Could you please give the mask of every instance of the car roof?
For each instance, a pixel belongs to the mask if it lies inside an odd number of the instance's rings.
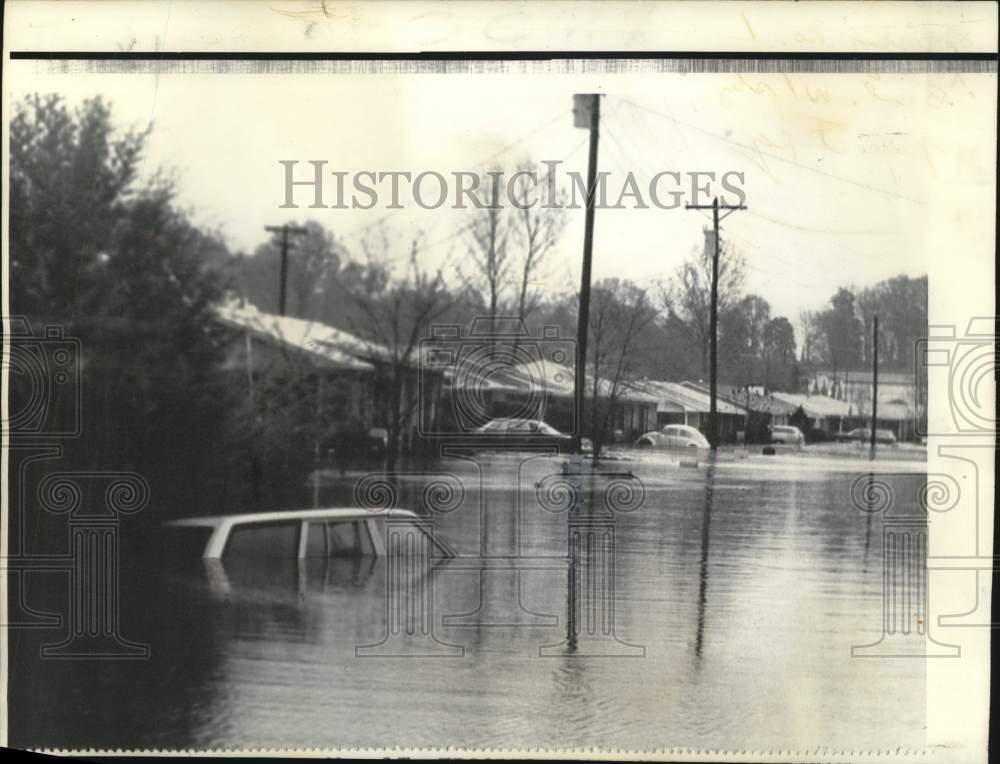
[[[253,522],[270,522],[294,520],[335,520],[346,521],[379,518],[420,518],[411,510],[395,509],[326,508],[318,509],[245,513],[185,518],[164,523],[168,527],[216,527],[224,523],[239,524]]]

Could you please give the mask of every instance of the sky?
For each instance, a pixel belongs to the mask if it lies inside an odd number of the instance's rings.
[[[314,218],[360,255],[359,241],[380,221],[402,240],[423,231],[425,264],[450,269],[465,256],[465,238],[457,233],[470,219],[468,210],[386,209],[388,193],[373,210],[313,209],[284,209],[283,160],[325,160],[330,171],[483,171],[498,165],[514,168],[520,161],[560,160],[562,169],[586,174],[587,131],[573,126],[572,94],[603,93],[599,163],[614,197],[631,171],[643,190],[656,172],[742,172],[747,208],[723,221],[722,239],[747,259],[746,290],[766,297],[774,312],[796,322],[800,310],[822,308],[839,285],[866,286],[896,274],[920,275],[928,271],[928,226],[962,226],[962,220],[935,218],[954,208],[938,203],[958,186],[967,193],[991,195],[994,165],[982,159],[995,145],[994,111],[975,107],[995,98],[996,74],[683,74],[671,72],[346,74],[324,71],[286,73],[206,72],[64,72],[56,66],[17,61],[7,83],[13,101],[30,92],[61,92],[72,104],[98,94],[110,101],[118,125],[153,126],[143,172],[170,167],[177,177],[180,203],[189,208],[196,222],[218,229],[232,249],[251,252],[268,237],[263,226]],[[701,244],[708,217],[696,211],[630,208],[597,210],[592,277],[618,276],[646,285],[670,276]],[[584,211],[569,210],[566,230],[538,279],[549,288],[566,292],[579,284]]]

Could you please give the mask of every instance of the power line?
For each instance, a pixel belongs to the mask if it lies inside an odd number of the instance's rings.
[[[737,141],[723,135],[682,120],[672,115],[660,112],[625,98],[625,102],[636,108],[722,141],[758,155],[767,157],[816,174],[870,191],[922,205],[926,205],[926,201],[912,197],[838,175],[804,163]]]
[[[720,204],[718,197],[714,197],[712,206],[692,204],[686,205],[686,209],[703,210],[711,208],[713,214],[714,244],[712,264],[711,303],[710,304],[710,394],[709,429],[708,438],[713,454],[718,445],[717,394],[717,359],[718,289],[720,246],[720,221],[737,211],[747,209],[743,204],[735,205]],[[720,217],[720,209],[726,210],[725,214]]]
[[[524,134],[516,140],[510,143],[474,165],[474,170],[484,169],[497,158],[542,132],[566,114],[565,108],[561,110],[541,124]],[[405,210],[394,210],[381,216],[375,220],[339,235],[340,239],[345,240],[358,235],[370,228]]]

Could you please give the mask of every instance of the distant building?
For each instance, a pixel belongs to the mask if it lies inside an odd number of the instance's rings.
[[[450,416],[467,420],[457,424],[455,431],[469,430],[477,421],[508,416],[539,419],[564,432],[574,432],[578,425],[578,418],[575,413],[575,370],[571,367],[539,358],[536,362],[500,367],[491,364],[482,375],[473,367],[446,374],[442,408],[451,408]],[[656,425],[657,399],[646,394],[629,382],[620,382],[617,390],[613,390],[611,380],[598,379],[597,396],[608,399],[614,392],[615,402],[610,415],[609,439],[630,442]],[[585,402],[591,400],[594,394],[594,380],[588,376],[584,389]]]
[[[808,395],[776,392],[771,394],[773,398],[787,405],[795,408],[795,412],[789,419],[793,424],[797,413],[808,421],[806,427],[809,430],[821,430],[831,434],[843,430],[845,422],[851,415],[851,406],[846,402],[824,395]]]
[[[808,380],[808,394],[817,395],[825,395],[857,406],[866,405],[870,406],[872,386],[872,370],[856,371],[838,371],[822,370],[813,373]],[[916,401],[915,378],[913,373],[880,372],[878,376],[879,404],[896,400],[911,402]]]
[[[216,311],[218,322],[236,331],[224,367],[246,381],[249,396],[253,394],[255,381],[268,371],[280,373],[294,369],[299,375],[316,380],[317,400],[321,394],[325,402],[317,413],[324,421],[331,439],[372,434],[374,429],[385,430],[392,415],[387,371],[392,362],[390,350],[324,323],[262,312],[254,306],[233,301],[219,306]],[[417,443],[419,435],[418,416],[421,412],[433,419],[437,415],[432,385],[421,384],[419,363],[415,357],[405,370],[402,397],[408,401],[427,396],[415,406],[407,406],[400,427],[400,436],[405,448],[412,449]],[[440,387],[440,375],[436,375],[436,384]]]
[[[878,413],[879,426],[893,431],[900,440],[912,440],[917,430],[917,424],[926,417],[926,402],[918,399],[915,375],[911,373],[891,372],[880,372],[878,376]],[[824,395],[849,404],[848,416],[854,426],[869,426],[871,418],[873,381],[871,371],[840,371],[822,370],[814,373],[808,380],[808,392],[813,395]]]

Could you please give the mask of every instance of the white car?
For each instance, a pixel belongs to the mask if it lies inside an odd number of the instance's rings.
[[[672,448],[698,448],[709,449],[709,443],[702,433],[692,426],[676,424],[665,425],[661,430],[648,432],[643,435],[636,441],[636,445],[643,447]]]
[[[433,556],[448,557],[454,556],[441,540],[432,536],[419,516],[408,510],[384,509],[334,508],[250,513],[188,518],[165,523],[167,551],[175,556],[200,557],[206,559],[241,559],[384,556],[390,545],[389,532],[426,539]]]
[[[801,447],[805,444],[805,437],[799,428],[792,426],[782,426],[776,425],[770,427],[770,442],[773,444],[780,444],[793,445]]]

